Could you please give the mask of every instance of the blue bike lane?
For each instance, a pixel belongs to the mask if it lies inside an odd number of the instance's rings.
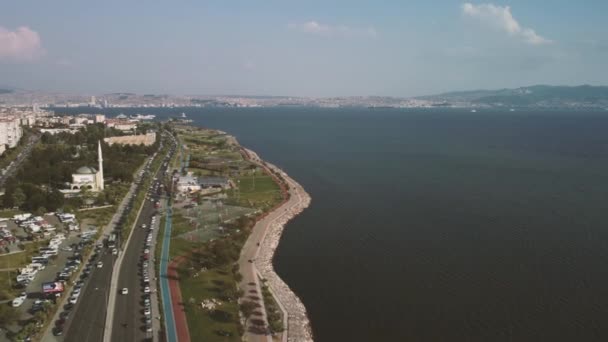
[[[173,312],[173,306],[172,302],[168,276],[169,252],[171,236],[172,222],[171,198],[166,201],[167,206],[165,230],[164,228],[160,265],[160,286],[163,305],[163,310],[167,342],[178,342],[175,323]]]

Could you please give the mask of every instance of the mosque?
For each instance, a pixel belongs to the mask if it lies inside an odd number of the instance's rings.
[[[98,170],[92,167],[86,166],[80,167],[72,176],[72,181],[68,190],[61,191],[65,193],[76,193],[83,189],[87,189],[94,192],[98,192],[104,190],[103,163],[102,151],[100,141],[98,143]]]

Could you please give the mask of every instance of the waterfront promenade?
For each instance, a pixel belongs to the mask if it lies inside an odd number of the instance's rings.
[[[282,334],[282,341],[304,342],[313,340],[309,322],[304,305],[295,294],[275,272],[272,263],[273,256],[286,223],[305,209],[310,203],[310,197],[299,184],[274,165],[263,162],[255,152],[245,149],[246,154],[249,160],[265,168],[270,174],[277,173],[284,179],[287,186],[281,185],[288,198],[262,218],[256,223],[248,239],[243,247],[239,261],[239,268],[244,280],[240,284],[240,288],[244,290],[246,294],[254,289],[261,298],[261,291],[259,277],[267,280],[267,284],[283,312],[284,321],[287,331]],[[246,341],[271,341],[270,336],[258,333],[246,326]],[[261,318],[267,326],[263,301],[259,301],[262,306],[262,314]]]

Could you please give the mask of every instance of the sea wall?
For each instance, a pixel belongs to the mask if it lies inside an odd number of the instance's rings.
[[[273,211],[280,214],[269,226],[263,240],[260,244],[260,248],[255,260],[255,265],[259,273],[263,277],[281,308],[287,316],[287,338],[282,341],[299,342],[313,341],[312,333],[305,306],[297,296],[279,276],[274,269],[272,261],[283,231],[287,222],[296,216],[309,206],[311,198],[299,184],[276,166],[269,163],[263,163],[269,169],[281,175],[289,187],[290,198],[280,206]],[[252,160],[261,161],[254,151],[246,150]]]

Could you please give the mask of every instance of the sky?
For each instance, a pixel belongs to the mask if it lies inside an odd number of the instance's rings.
[[[204,1],[43,1],[20,0],[3,3],[0,9],[0,85],[26,89],[91,94],[125,92],[184,95],[273,95],[322,97],[339,96],[415,96],[460,90],[508,88],[538,84],[565,85],[608,85],[608,1],[523,0],[484,2],[443,0],[323,1],[260,0]]]

